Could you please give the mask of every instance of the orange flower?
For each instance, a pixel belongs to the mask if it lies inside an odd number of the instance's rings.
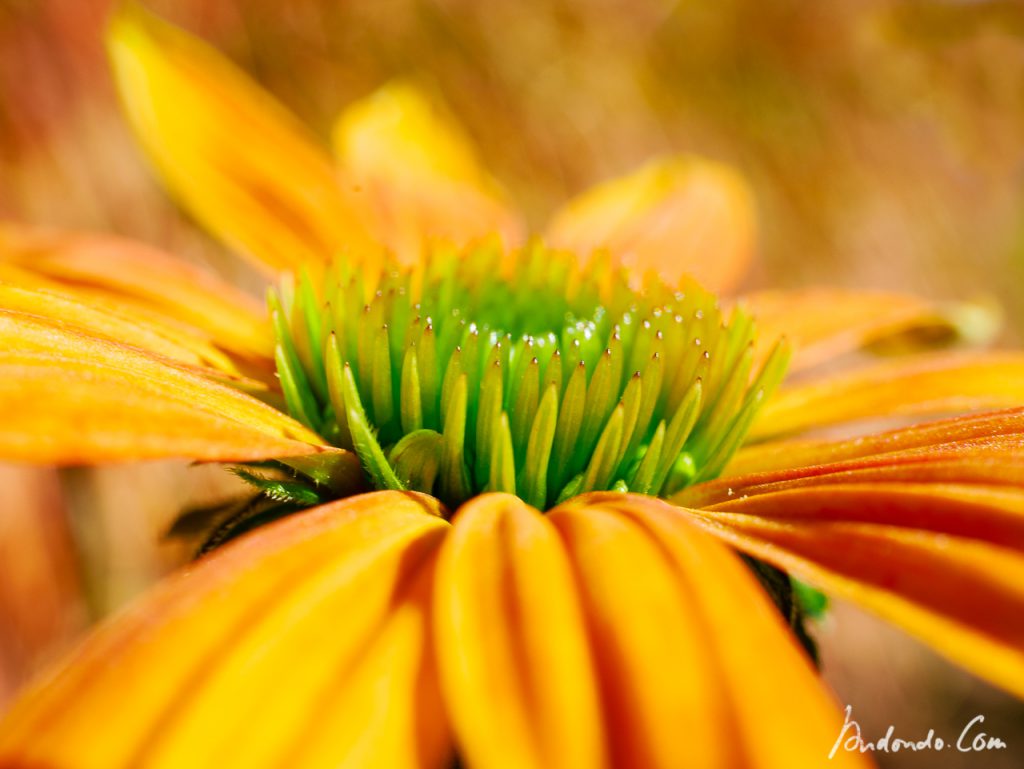
[[[340,171],[277,105],[210,49],[130,7],[112,21],[109,46],[129,115],[172,194],[219,238],[273,271],[295,272],[272,297],[270,322],[243,295],[217,278],[141,246],[109,239],[5,230],[0,271],[0,456],[18,460],[77,463],[172,457],[250,463],[238,471],[259,489],[258,502],[213,535],[212,545],[256,528],[185,569],[100,628],[48,677],[23,694],[0,726],[0,764],[64,767],[165,766],[447,766],[455,755],[471,767],[822,766],[842,723],[803,648],[787,573],[865,605],[994,683],[1024,697],[1024,474],[1019,451],[1024,429],[1024,357],[1011,353],[924,353],[821,382],[808,368],[868,345],[947,336],[959,330],[941,309],[905,296],[818,291],[741,297],[727,313],[688,274],[721,291],[734,284],[750,255],[754,223],[749,192],[735,173],[696,158],[665,160],[583,196],[554,217],[547,240],[561,249],[599,250],[585,262],[520,238],[520,227],[451,120],[409,86],[390,86],[347,112],[335,133]],[[877,416],[973,413],[845,442],[800,438],[809,429]],[[782,570],[770,592],[736,551]],[[769,399],[788,358],[782,332],[790,337],[798,379]],[[839,753],[837,766],[863,766],[859,754]],[[477,240],[497,232],[501,247]]]

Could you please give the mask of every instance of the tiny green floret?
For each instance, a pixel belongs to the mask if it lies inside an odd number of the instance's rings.
[[[389,266],[372,276],[339,261],[317,282],[306,275],[287,283],[269,297],[276,336],[276,365],[289,413],[335,445],[357,453],[373,488],[417,490],[438,496],[451,510],[468,498],[489,491],[512,492],[542,510],[580,492],[618,490],[662,496],[720,473],[747,433],[758,408],[782,378],[789,356],[784,340],[767,349],[755,345],[754,319],[739,305],[724,316],[715,296],[689,281],[677,291],[649,276],[639,291],[599,253],[583,266],[573,255],[534,244],[512,252],[488,243],[462,251],[435,248],[421,267]]]

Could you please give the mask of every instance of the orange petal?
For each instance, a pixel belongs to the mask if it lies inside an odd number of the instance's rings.
[[[85,335],[32,316],[0,310],[0,392],[0,457],[20,460],[77,463],[178,456],[206,459],[242,460],[316,452],[321,439],[286,415],[230,387],[218,384],[183,366],[110,341]]]
[[[1017,408],[988,413],[967,415],[840,441],[808,440],[787,440],[767,442],[742,449],[726,469],[725,476],[729,477],[829,464],[841,461],[906,453],[914,457],[922,454],[934,455],[936,459],[946,459],[967,453],[979,456],[992,452],[1002,455],[1015,450],[1024,440],[1024,409]]]
[[[749,569],[727,550],[688,522],[680,511],[660,501],[628,495],[597,495],[588,502],[612,509],[640,524],[663,546],[681,581],[691,592],[703,620],[732,713],[734,741],[743,757],[734,764],[752,769],[774,769],[778,767],[815,769],[825,764],[851,767],[869,764],[860,754],[839,749],[829,758],[843,724],[834,703],[777,610]],[[785,708],[778,707],[780,692],[785,692]]]
[[[763,291],[743,295],[739,301],[756,316],[762,346],[768,348],[779,336],[786,336],[795,351],[790,370],[801,370],[867,346],[885,341],[903,340],[908,346],[947,341],[956,334],[978,339],[986,337],[993,322],[980,311],[956,314],[950,307],[942,308],[911,295],[877,291],[853,291],[823,288],[795,291]]]
[[[1018,461],[1007,467],[985,463],[975,468],[960,462],[952,466],[900,465],[770,484],[738,487],[731,497],[712,494],[697,487],[672,498],[673,503],[719,512],[733,512],[786,522],[806,522],[843,521],[875,523],[951,534],[1024,550],[1024,490],[1016,486],[997,486],[956,482],[972,469],[982,476],[995,474],[1002,470],[1013,476],[1007,483],[1021,484],[1024,479],[1024,462]],[[937,481],[928,482],[934,472]]]
[[[440,696],[434,652],[427,619],[430,603],[427,590],[419,590],[405,603],[392,610],[392,617],[373,639],[365,656],[346,678],[337,698],[316,713],[317,728],[287,759],[290,766],[333,768],[339,766],[355,769],[423,768],[447,766],[446,759],[451,753],[451,740]],[[339,764],[339,744],[353,747]],[[238,762],[241,768],[257,764]]]
[[[461,752],[472,766],[501,767],[600,767],[605,765],[594,673],[585,636],[583,619],[569,563],[555,530],[545,517],[513,496],[493,494],[480,497],[459,509],[439,560],[435,601],[437,645],[440,650],[443,690]]]
[[[408,83],[393,82],[347,108],[333,131],[335,150],[342,168],[371,195],[379,217],[379,236],[404,262],[415,263],[421,256],[424,243],[432,239],[444,239],[462,243],[494,233],[504,235],[509,243],[519,239],[520,224],[506,208],[497,186],[475,156],[469,139],[458,124],[434,101]]]
[[[750,434],[751,439],[796,433],[809,429],[862,419],[897,416],[930,415],[1010,407],[1024,404],[1024,354],[995,353],[925,354],[913,358],[891,361],[782,388],[760,411]]]
[[[136,316],[135,303],[205,332],[210,340],[224,349],[246,356],[272,358],[273,338],[267,314],[261,303],[211,273],[137,242],[101,235],[47,232],[7,225],[0,227],[0,264],[9,269],[12,264],[21,274],[10,278],[0,269],[0,278],[25,287],[37,287],[23,281],[20,275],[41,276],[45,287],[68,290],[71,295],[91,304],[103,297],[102,306]],[[166,334],[169,327],[160,324]]]
[[[229,369],[233,368],[229,360],[212,347],[197,340],[180,342],[167,332],[151,323],[143,323],[111,311],[89,306],[51,291],[26,289],[0,283],[0,309],[15,311],[61,322],[77,331],[133,346],[187,364],[198,366],[208,363]]]
[[[108,48],[124,107],[138,137],[170,191],[211,233],[271,269],[291,269],[306,264],[318,265],[341,249],[373,249],[361,220],[360,205],[352,194],[343,192],[331,160],[287,111],[215,50],[129,3],[113,17],[108,34]]]
[[[157,384],[87,362],[39,354],[0,355],[0,457],[9,460],[64,464],[93,464],[98,462],[178,457],[201,460],[246,461],[316,452],[316,446],[279,437],[280,428],[269,419],[264,427],[256,427],[192,403],[188,395],[178,395],[172,379]],[[247,411],[262,404],[240,393],[212,390],[219,385],[208,383],[210,388],[187,387],[219,409]]]
[[[851,600],[912,633],[949,658],[1017,696],[1024,696],[1024,559],[1019,552],[948,534],[861,523],[802,521],[798,523],[782,523],[747,514],[691,511],[707,528],[727,542],[834,595]]]
[[[715,767],[728,765],[736,745],[728,725],[727,703],[714,665],[712,641],[701,621],[691,591],[664,559],[661,546],[637,526],[619,515],[578,501],[554,509],[548,516],[561,535],[576,571],[597,665],[613,767],[622,768]]]
[[[120,373],[136,381],[138,388],[152,387],[154,393],[166,391],[190,399],[196,405],[281,436],[318,444],[319,438],[286,415],[231,388],[215,384],[199,371],[128,346],[75,331],[65,326],[39,317],[0,309],[0,355],[7,362],[16,363],[25,353],[88,364]]]
[[[433,503],[410,495],[386,492],[353,498],[288,518],[240,540],[161,584],[118,618],[100,627],[53,676],[21,697],[0,729],[0,764],[110,768],[135,765],[181,767],[413,767],[440,766],[448,746],[429,649],[425,616],[432,555],[447,525],[428,512]],[[117,729],[97,729],[97,713],[117,724]]]
[[[552,246],[573,250],[586,257],[593,249],[608,248],[614,257],[640,280],[648,271],[655,271],[671,285],[678,285],[690,274],[709,290],[726,291],[737,285],[751,261],[757,235],[753,195],[745,180],[732,168],[694,156],[679,156],[650,163],[630,175],[600,184],[574,199],[555,215],[547,232]]]

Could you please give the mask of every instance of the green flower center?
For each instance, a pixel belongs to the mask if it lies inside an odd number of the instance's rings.
[[[571,255],[535,244],[511,253],[489,244],[461,251],[434,249],[421,270],[389,266],[374,276],[339,262],[317,286],[307,275],[270,296],[276,336],[276,364],[289,413],[335,445],[358,453],[371,485],[383,489],[411,489],[435,495],[452,510],[469,497],[489,491],[511,492],[542,510],[576,494],[597,490],[620,490],[662,496],[719,474],[746,434],[759,405],[781,379],[789,356],[784,343],[777,343],[758,365],[753,318],[739,306],[725,318],[715,297],[692,282],[676,291],[650,277],[639,292],[631,289],[626,276],[597,255],[585,268]]]

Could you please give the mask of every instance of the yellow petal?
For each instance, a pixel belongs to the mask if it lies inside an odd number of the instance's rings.
[[[206,459],[242,460],[316,452],[321,439],[286,415],[230,387],[218,384],[186,367],[130,347],[77,332],[33,316],[0,310],[0,392],[0,456],[19,460],[76,463],[179,456]]]
[[[761,345],[767,349],[779,336],[785,336],[794,348],[791,370],[805,369],[852,351],[875,344],[903,340],[909,346],[948,341],[954,336],[985,337],[985,329],[976,328],[980,322],[966,323],[948,308],[942,308],[911,295],[877,291],[853,291],[823,288],[795,291],[764,291],[746,294],[738,300],[756,317]]]
[[[981,414],[974,414],[919,424],[910,427],[838,441],[814,440],[783,440],[767,442],[742,449],[726,469],[724,478],[823,465],[864,458],[909,455],[933,456],[937,459],[951,459],[964,453],[981,456],[994,452],[1000,455],[1015,451],[1024,439],[1024,409],[1016,408]]]
[[[35,283],[24,283],[24,275],[39,276],[45,287],[64,291],[83,301],[136,316],[139,304],[154,311],[140,319],[152,322],[155,313],[202,330],[212,342],[226,350],[245,356],[272,358],[273,337],[266,311],[259,302],[210,272],[191,265],[140,243],[107,236],[73,233],[55,233],[5,225],[0,227],[0,265],[18,270],[13,277],[0,270],[0,279],[26,287],[37,287]],[[172,331],[165,323],[160,324],[166,334]]]
[[[561,534],[577,574],[597,665],[613,767],[620,769],[728,766],[736,746],[729,729],[727,704],[713,661],[711,637],[700,621],[692,593],[664,559],[661,548],[635,524],[601,508],[585,506],[582,502],[555,508],[548,517]]]
[[[756,237],[756,219],[752,193],[743,177],[729,167],[694,156],[680,156],[652,162],[630,175],[600,184],[567,204],[553,219],[546,235],[553,246],[576,251],[585,258],[593,249],[608,248],[616,260],[633,272],[638,282],[649,270],[657,273],[671,285],[679,285],[686,274],[694,276],[704,287],[716,291],[728,291],[741,280],[752,258]]]
[[[359,204],[352,193],[343,191],[328,154],[321,150],[287,111],[215,50],[129,3],[113,17],[108,34],[108,46],[119,91],[129,118],[141,142],[171,193],[212,233],[260,263],[276,270],[319,264],[343,248],[361,252],[374,246],[363,227]]]
[[[694,516],[723,540],[832,594],[853,601],[922,639],[941,653],[1015,695],[1024,697],[1024,559],[1019,552],[948,534],[871,524],[824,522],[781,523],[746,514],[692,511]]]
[[[1024,404],[1024,354],[994,352],[990,353],[947,353],[925,354],[912,358],[886,362],[785,387],[759,412],[749,436],[754,439],[794,433],[844,422],[888,416],[934,415],[1010,407]]]
[[[347,108],[334,129],[335,151],[343,168],[371,199],[378,216],[378,237],[389,245],[404,262],[415,263],[420,257],[424,243],[432,239],[450,240],[460,244],[494,233],[504,235],[507,242],[518,240],[520,224],[506,208],[496,185],[475,156],[469,138],[437,102],[409,84],[395,81]]]
[[[0,763],[90,769],[136,766],[245,767],[311,766],[400,767],[438,766],[446,753],[445,731],[436,711],[438,694],[431,680],[424,615],[429,559],[447,525],[413,495],[384,492],[350,499],[297,515],[248,536],[158,586],[121,616],[101,627],[45,682],[27,692],[0,727]],[[321,713],[337,731],[318,735]],[[381,664],[384,651],[395,652],[394,665]],[[98,713],[117,728],[97,728]]]
[[[641,497],[602,495],[593,500],[640,523],[666,550],[681,580],[692,592],[704,620],[733,715],[736,734],[734,739],[743,756],[736,764],[751,769],[774,769],[778,767],[815,769],[825,764],[844,723],[833,701],[771,600],[746,566],[731,553],[688,522],[680,511],[662,502]],[[858,753],[838,749],[826,764],[846,767],[865,766],[869,763]],[[784,691],[785,707],[778,707],[780,693]]]
[[[470,765],[490,768],[573,767],[588,768],[605,766],[596,687],[580,607],[569,564],[557,534],[546,518],[511,495],[484,495],[457,511],[453,528],[439,558],[435,602],[437,645],[440,651],[443,690],[461,752]]]

